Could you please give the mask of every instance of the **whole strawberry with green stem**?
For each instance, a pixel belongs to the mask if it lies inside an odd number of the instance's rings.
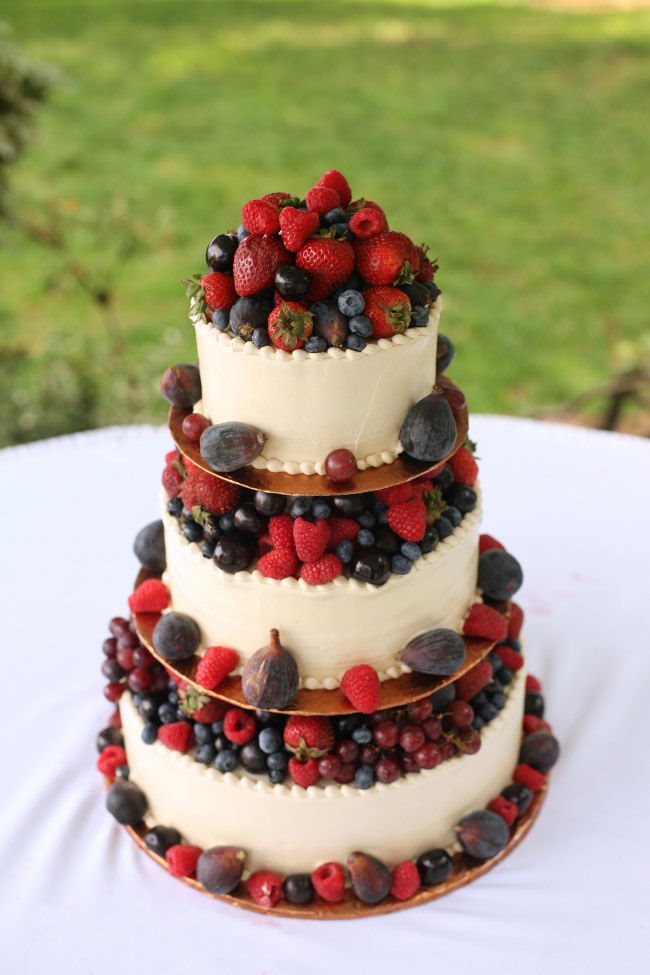
[[[268,330],[271,341],[276,347],[284,351],[291,352],[302,347],[307,339],[311,336],[313,328],[313,314],[302,305],[293,301],[283,301],[270,312],[268,319]]]
[[[291,716],[285,726],[284,733],[284,745],[300,761],[322,757],[333,749],[335,742],[335,733],[331,722],[328,717],[316,716]]]
[[[362,292],[365,302],[364,314],[369,318],[373,326],[373,338],[389,338],[396,334],[405,332],[409,326],[411,315],[411,304],[407,295],[398,288],[386,286],[381,286],[368,289]]]
[[[386,231],[369,237],[355,240],[354,247],[356,262],[356,269],[363,279],[372,285],[391,285],[410,282],[419,270],[420,258],[416,247],[408,237],[400,232]]]
[[[327,296],[347,279],[353,271],[355,258],[352,246],[347,240],[341,240],[328,236],[309,238],[296,255],[296,265],[311,274],[311,283],[307,298],[312,303]]]

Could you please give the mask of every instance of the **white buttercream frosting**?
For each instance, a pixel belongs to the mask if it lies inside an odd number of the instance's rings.
[[[511,780],[519,753],[525,679],[524,670],[518,672],[509,690],[505,709],[481,732],[482,746],[476,755],[455,757],[432,770],[404,776],[389,785],[378,783],[368,790],[330,784],[303,789],[291,784],[273,786],[264,778],[251,776],[243,770],[223,774],[157,742],[148,746],[141,740],[142,722],[128,693],[120,701],[124,738],[131,778],[146,794],[149,806],[146,822],[177,827],[186,841],[204,848],[222,844],[235,844],[247,851],[247,867],[251,870],[266,868],[285,873],[309,871],[326,860],[344,861],[352,850],[362,850],[383,859],[389,866],[434,847],[452,848],[455,840],[454,827],[467,812],[485,807]]]

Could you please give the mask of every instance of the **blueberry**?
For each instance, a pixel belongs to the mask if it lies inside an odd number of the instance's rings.
[[[496,679],[504,686],[509,685],[512,681],[514,677],[513,671],[506,667],[502,667],[496,675]]]
[[[451,858],[447,852],[443,849],[432,849],[420,855],[415,862],[420,875],[423,886],[433,886],[442,882],[450,876],[453,868],[453,863]]]
[[[503,663],[501,659],[498,654],[494,650],[488,654],[488,659],[492,667],[493,674],[494,674],[503,667]]]
[[[360,335],[350,334],[346,341],[346,348],[352,351],[361,352],[366,348],[366,342]]]
[[[216,754],[215,750],[212,744],[208,742],[199,746],[196,751],[196,760],[202,764],[209,765],[214,761]]]
[[[375,531],[376,543],[378,549],[388,555],[398,554],[400,549],[401,539],[386,525],[380,524]]]
[[[305,517],[311,510],[313,500],[311,497],[297,496],[293,501],[291,505],[290,512],[292,518]]]
[[[238,766],[238,755],[234,750],[230,749],[223,749],[225,750],[219,751],[214,761],[214,767],[219,771],[223,773],[232,771]]]
[[[282,784],[286,777],[286,771],[282,769],[269,769],[267,774],[269,781],[273,784]]]
[[[371,787],[374,782],[374,772],[372,766],[368,765],[360,765],[356,771],[354,779],[354,785],[359,789],[365,790]]]
[[[179,518],[183,507],[181,497],[176,497],[168,500],[167,505],[167,512],[173,517]]]
[[[217,309],[212,312],[211,319],[213,326],[220,331],[227,331],[229,324],[229,312],[223,309]]]
[[[345,517],[356,518],[363,512],[367,502],[367,495],[342,495],[333,497],[333,502],[337,513]]]
[[[442,516],[435,521],[434,526],[436,529],[439,539],[443,540],[448,537],[453,533],[453,525],[446,517]]]
[[[349,325],[349,329],[351,333],[359,336],[364,339],[367,339],[371,337],[373,332],[373,326],[371,321],[366,315],[355,315],[350,320]]]
[[[328,519],[332,513],[331,504],[325,499],[320,498],[313,502],[312,512],[315,518],[322,519]]]
[[[174,722],[176,718],[176,708],[168,702],[163,702],[158,709],[158,718],[162,724],[168,724]]]
[[[245,229],[243,225],[241,225],[237,228],[236,235],[239,242],[243,241],[248,235],[249,237],[249,232]]]
[[[271,344],[267,328],[259,326],[253,330],[251,338],[253,345],[257,348],[262,348]]]
[[[176,707],[180,703],[180,699],[175,683],[170,689],[168,693],[167,698],[168,702]]]
[[[146,745],[153,744],[157,739],[158,729],[157,725],[152,722],[148,722],[143,725],[141,733],[141,739]]]
[[[544,717],[544,698],[539,692],[528,692],[525,697],[525,702],[524,713],[528,715],[532,715],[541,719]]]
[[[117,779],[108,791],[106,797],[106,808],[121,825],[135,825],[141,821],[146,811],[148,804],[144,794],[133,782]]]
[[[104,749],[110,745],[114,745],[123,746],[123,736],[120,729],[112,727],[108,727],[100,731],[96,738],[97,750],[101,753]]]
[[[400,554],[391,556],[391,571],[396,574],[401,575],[406,575],[412,570],[412,562],[406,557]]]
[[[479,712],[480,715],[486,723],[490,722],[496,717],[498,712],[495,706],[489,702],[482,705]]]
[[[224,720],[220,719],[210,724],[210,729],[213,735],[217,736],[223,734]]]
[[[480,731],[484,726],[485,722],[481,716],[476,713],[471,724],[471,729],[476,731]]]
[[[159,519],[144,526],[135,537],[133,549],[136,556],[143,567],[156,574],[162,573],[166,567],[163,521]]]
[[[420,546],[414,542],[403,542],[401,546],[401,554],[411,561],[415,561],[421,557],[422,553]]]
[[[338,239],[345,239],[351,237],[351,232],[347,224],[339,222],[332,225],[331,229],[335,238]]]
[[[242,747],[240,754],[240,759],[245,768],[251,772],[260,772],[266,770],[266,756],[259,746],[255,741],[251,741]]]
[[[472,698],[471,701],[472,707],[476,709],[483,705],[483,704],[487,703],[487,696],[482,690]]]
[[[304,349],[310,353],[321,353],[326,352],[328,345],[326,340],[320,336],[312,336],[305,342]]]
[[[448,501],[453,505],[463,514],[467,514],[475,509],[477,502],[477,494],[471,487],[458,483],[454,483],[449,491]]]
[[[181,835],[175,828],[158,825],[147,832],[144,837],[144,841],[148,850],[160,857],[164,857],[166,852],[170,847],[181,843]]]
[[[341,312],[349,318],[359,315],[364,311],[365,305],[365,300],[362,294],[358,291],[350,289],[342,292],[338,298],[338,307]]]
[[[410,321],[410,325],[414,327],[420,327],[428,325],[429,313],[427,309],[421,305],[417,305],[412,308],[412,312]]]
[[[499,692],[492,695],[491,704],[499,711],[504,708],[506,703],[506,699],[504,693]]]
[[[355,729],[352,733],[352,738],[357,744],[364,745],[368,744],[372,741],[373,735],[371,729],[363,725]]]
[[[194,727],[194,736],[198,745],[209,743],[211,743],[214,736],[210,725],[197,722]]]
[[[352,541],[345,539],[338,543],[335,552],[343,564],[347,564],[352,560],[354,553],[354,546]]]
[[[341,207],[337,207],[325,213],[321,218],[321,222],[326,228],[338,223],[347,223],[350,218],[350,214],[347,214],[345,210]]]
[[[227,532],[233,529],[234,525],[234,516],[231,512],[227,514],[223,515],[219,518],[219,527],[222,532]]]
[[[365,548],[372,548],[375,544],[375,536],[369,529],[363,528],[359,531],[357,538],[358,544]]]
[[[455,505],[448,504],[446,510],[445,508],[444,516],[451,524],[453,528],[458,527],[462,520],[462,515],[460,510]]]
[[[368,511],[362,511],[359,515],[357,519],[359,523],[362,528],[373,529],[376,523],[376,516],[372,512]]]
[[[276,728],[269,726],[262,729],[258,736],[258,742],[260,750],[266,755],[270,755],[282,748],[283,744],[283,736]]]
[[[314,900],[315,894],[314,887],[308,874],[293,874],[286,877],[283,883],[283,891],[286,899],[289,903],[305,905],[310,903]]]
[[[451,486],[454,480],[453,472],[450,466],[446,464],[442,471],[433,480],[434,484],[442,490],[444,491]]]
[[[427,527],[425,534],[422,540],[419,544],[423,554],[427,554],[434,550],[438,543],[439,537],[435,527],[432,525]]]
[[[199,548],[201,553],[204,558],[213,558],[215,550],[217,544],[216,540],[205,540],[201,542]]]
[[[203,527],[194,521],[183,522],[182,529],[182,533],[187,540],[191,542],[196,542],[203,538]]]
[[[269,770],[280,771],[285,771],[288,765],[289,757],[285,751],[277,751],[268,755],[266,761],[266,765]]]
[[[257,491],[253,499],[255,507],[259,513],[268,516],[272,516],[284,512],[286,504],[286,499],[284,495],[268,493],[261,491]]]

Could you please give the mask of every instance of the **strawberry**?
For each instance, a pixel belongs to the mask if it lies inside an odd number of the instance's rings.
[[[200,284],[204,294],[204,301],[210,310],[215,310],[220,309],[229,310],[237,299],[233,279],[230,275],[222,272],[211,272],[201,277]]]
[[[490,549],[495,548],[505,551],[505,547],[501,543],[491,536],[487,534],[481,534],[479,538],[479,552],[480,554]]]
[[[333,749],[335,742],[334,728],[329,718],[317,716],[297,716],[290,717],[284,729],[284,744],[301,761],[308,759],[321,757]]]
[[[454,480],[469,487],[473,487],[476,482],[478,475],[478,465],[472,453],[467,447],[463,446],[452,456],[448,462],[454,475]]]
[[[427,510],[423,501],[419,499],[415,499],[391,505],[387,511],[388,524],[394,532],[406,541],[419,542],[424,536],[427,525]]]
[[[480,637],[494,641],[499,641],[505,639],[507,632],[507,624],[505,618],[493,608],[481,603],[476,603],[472,607],[464,623],[464,633],[469,636]]]
[[[509,608],[508,629],[508,639],[517,639],[519,636],[522,628],[524,617],[523,609],[516,603],[511,600]]]
[[[256,722],[253,714],[240,708],[231,708],[225,713],[223,732],[227,739],[237,745],[245,745],[256,735]]]
[[[274,547],[279,548],[295,548],[293,533],[293,520],[288,512],[270,517],[268,525],[268,531]]]
[[[306,194],[306,199],[307,209],[315,212],[322,216],[331,210],[340,206],[341,202],[338,192],[333,188],[326,186],[315,186],[308,190]]]
[[[194,738],[192,728],[188,722],[182,721],[178,721],[167,724],[161,725],[158,731],[158,740],[168,748],[172,750],[184,753],[188,751],[194,744]]]
[[[519,670],[523,667],[524,663],[523,655],[507,645],[495,647],[495,651],[501,660],[504,666],[515,672]]]
[[[319,225],[319,215],[314,211],[308,211],[300,210],[292,206],[286,206],[280,212],[280,224],[283,244],[289,251],[298,252],[306,240],[317,232]]]
[[[419,261],[419,269],[416,276],[416,280],[421,283],[425,283],[433,281],[435,274],[438,269],[438,264],[436,260],[432,261],[428,256],[428,249],[426,245],[421,245],[416,248]]]
[[[374,494],[378,499],[388,506],[395,505],[405,501],[411,500],[414,496],[414,482],[406,482],[395,486],[379,490]]]
[[[241,221],[244,228],[252,235],[275,234],[280,230],[279,210],[277,205],[267,199],[256,199],[247,202],[242,208]]]
[[[421,883],[419,872],[414,862],[410,860],[406,860],[396,865],[392,872],[392,882],[390,890],[391,895],[398,900],[403,901],[409,899],[419,890]]]
[[[174,449],[165,454],[165,464],[168,465],[172,464],[177,461],[180,461],[181,457],[180,452],[176,449]]]
[[[409,326],[411,315],[411,304],[407,295],[398,288],[383,286],[368,289],[362,292],[365,302],[364,314],[372,321],[374,338],[389,338],[396,334],[404,333]]]
[[[289,548],[278,548],[272,550],[261,556],[257,564],[257,569],[267,578],[276,579],[280,580],[289,577],[294,576],[298,569],[298,561],[294,550]]]
[[[325,552],[329,539],[329,527],[326,519],[317,519],[313,524],[300,516],[293,521],[293,538],[298,558],[303,562],[309,563],[317,561]]]
[[[268,330],[271,341],[276,347],[284,351],[290,352],[302,347],[312,333],[313,327],[313,315],[302,305],[294,301],[283,300],[281,304],[275,307],[270,313],[268,319]]]
[[[114,727],[120,729],[122,728],[122,724],[120,711],[117,709],[114,710],[109,719],[108,724],[110,727]]]
[[[337,515],[332,515],[328,520],[328,526],[330,533],[328,548],[335,550],[340,541],[347,540],[355,542],[360,529],[359,523],[352,519]]]
[[[341,207],[347,207],[351,200],[352,196],[349,184],[347,180],[343,174],[336,170],[332,169],[323,173],[317,182],[317,186],[326,186],[332,188],[338,193],[340,200]]]
[[[133,614],[145,613],[159,613],[170,605],[170,595],[166,586],[159,579],[147,579],[138,586],[128,599],[128,606]]]
[[[126,754],[123,748],[117,745],[108,745],[101,753],[97,760],[96,767],[101,773],[109,778],[111,782],[114,780],[117,768],[121,765],[125,765],[127,762]]]
[[[331,553],[323,555],[317,560],[313,562],[303,564],[300,572],[300,576],[307,584],[312,586],[323,585],[333,580],[342,574],[343,567],[341,561],[336,554]]]
[[[211,724],[222,719],[228,706],[226,702],[220,700],[209,698],[205,703],[195,709],[192,714],[192,719],[196,722],[203,724]],[[201,699],[206,696],[200,695]]]
[[[522,763],[517,766],[513,775],[513,782],[529,787],[534,792],[538,792],[544,785],[546,780],[544,775],[540,772],[534,769],[528,764]]]
[[[173,877],[182,878],[190,877],[194,874],[198,860],[202,852],[201,848],[187,844],[175,844],[167,849],[165,856],[169,870]]]
[[[240,242],[235,253],[233,264],[233,275],[235,288],[239,296],[248,296],[273,285],[276,271],[283,264],[290,263],[290,256],[280,240],[274,236],[263,236],[251,235]]]
[[[393,231],[386,231],[369,237],[355,240],[354,245],[356,260],[356,269],[363,279],[372,285],[392,285],[399,281],[410,279],[412,267],[411,262],[417,256],[411,241],[403,234]]]
[[[246,887],[248,892],[256,903],[265,908],[272,908],[281,900],[283,893],[283,887],[281,878],[275,873],[270,871],[257,871],[250,876],[246,881]]]
[[[361,664],[348,669],[344,674],[341,681],[341,691],[355,710],[365,714],[371,714],[379,708],[381,687],[378,675],[374,668],[366,664]]]
[[[493,674],[493,670],[492,666],[488,660],[483,660],[478,663],[455,682],[456,692],[456,698],[465,701],[469,701],[476,695],[492,680]]]
[[[233,649],[220,646],[211,646],[206,649],[199,662],[196,672],[196,681],[203,687],[209,690],[215,690],[228,674],[232,672],[238,663],[238,655]]]
[[[316,868],[311,875],[311,880],[316,892],[321,899],[329,903],[340,903],[345,897],[345,871],[341,864],[334,862],[328,862]]]
[[[508,826],[512,825],[516,819],[518,814],[518,809],[515,803],[508,800],[503,796],[498,796],[489,803],[488,808],[502,817]]]
[[[291,194],[282,192],[272,192],[274,193],[265,194],[261,199],[269,202],[273,204],[277,207],[280,207],[283,202],[284,201],[292,199]]]
[[[296,265],[309,273],[313,279],[306,297],[311,303],[323,298],[340,285],[350,276],[354,267],[354,252],[350,243],[345,240],[340,240],[330,237],[320,237],[309,240],[301,247],[296,256]]]
[[[357,238],[367,238],[387,230],[387,224],[383,211],[379,208],[365,206],[358,210],[350,219],[349,224],[350,230],[354,233]]]
[[[198,468],[194,468],[188,475],[182,487],[181,494],[184,506],[189,510],[197,506],[204,508],[216,515],[223,515],[235,508],[240,496],[240,488],[236,485],[207,473]]]
[[[181,490],[183,483],[183,476],[174,464],[169,464],[163,469],[162,480],[162,484],[167,495],[170,499],[178,496]]]
[[[288,763],[288,771],[295,784],[305,789],[317,783],[319,776],[317,759],[309,759],[306,761],[299,761],[296,757],[292,757]]]
[[[526,675],[526,686],[525,688],[527,693],[531,692],[540,693],[542,692],[542,685],[539,679],[531,674]]]

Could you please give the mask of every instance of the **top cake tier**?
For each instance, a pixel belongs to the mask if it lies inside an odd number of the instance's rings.
[[[262,453],[252,462],[255,467],[292,474],[324,474],[327,454],[340,447],[353,452],[360,470],[393,462],[400,452],[399,432],[409,408],[430,393],[435,382],[437,332],[441,306],[440,297],[431,308],[427,325],[367,344],[361,352],[332,347],[321,353],[309,353],[301,349],[289,353],[270,345],[260,348],[226,332],[221,332],[194,315],[203,398],[199,410],[215,424],[237,419],[261,429],[267,437]]]

